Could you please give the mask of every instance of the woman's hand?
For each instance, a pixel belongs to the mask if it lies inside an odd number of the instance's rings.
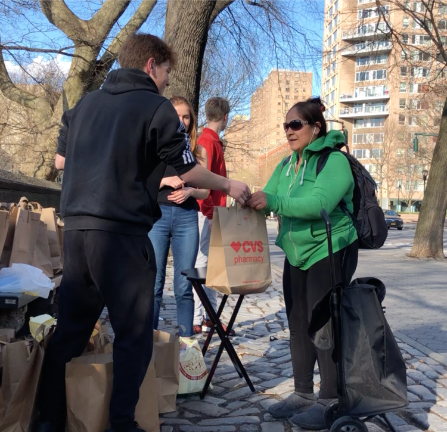
[[[172,201],[176,204],[181,204],[187,200],[188,198],[192,196],[193,192],[194,189],[190,187],[184,187],[186,188],[179,189],[173,192],[168,196],[168,200]]]
[[[183,187],[185,183],[182,179],[177,176],[173,176],[171,177],[166,177],[162,179],[160,186],[160,188],[166,186],[172,187],[174,189],[182,188]]]
[[[254,209],[258,210],[265,209],[267,205],[267,200],[266,195],[263,191],[259,191],[253,193],[250,198],[246,201],[245,205]]]

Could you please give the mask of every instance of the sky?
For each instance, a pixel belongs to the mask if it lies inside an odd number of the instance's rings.
[[[254,52],[256,67],[246,84],[251,92],[265,79],[270,71],[276,68],[313,71],[313,94],[319,94],[321,86],[321,53],[322,45],[324,0],[278,0],[280,5],[294,31],[286,32],[279,28],[273,31],[279,51],[272,48],[272,39],[262,28],[254,30],[253,22],[246,21],[247,12],[237,2],[232,15],[240,21],[242,28],[242,37],[244,31],[257,31],[254,41],[244,41],[247,53]],[[58,48],[72,45],[65,35],[49,23],[38,8],[36,10],[7,16],[0,21],[0,32],[1,42],[6,45],[13,44],[43,48]],[[59,55],[52,56],[13,51],[14,58],[4,52],[7,69],[14,77],[21,72],[18,62],[22,64],[29,75],[36,75],[50,62],[54,62],[63,73],[67,74],[70,67],[70,57]],[[217,50],[232,49],[232,44],[236,43],[236,31],[229,21],[230,15],[222,16],[222,22],[216,31]],[[141,31],[152,33],[162,37],[164,28],[164,15],[166,0],[159,0],[146,23],[142,26]],[[100,0],[66,0],[67,5],[81,18],[88,19],[100,4]],[[112,32],[116,32],[129,18],[140,2],[135,0],[121,18],[117,26]],[[264,23],[262,15],[256,7],[247,10],[254,15],[259,22]]]

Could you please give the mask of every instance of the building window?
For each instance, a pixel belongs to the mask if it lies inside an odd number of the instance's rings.
[[[405,66],[404,66],[400,68],[400,76],[406,77],[408,72],[408,68]]]
[[[290,81],[286,80],[286,85],[290,85]]]
[[[294,96],[294,100],[298,100],[298,96]]]
[[[398,148],[397,151],[397,156],[399,157],[403,157],[405,154],[405,149],[403,148]]]
[[[410,19],[408,17],[404,17],[406,18],[403,18],[402,25],[403,28],[408,28],[409,26]]]
[[[405,115],[401,114],[399,114],[399,120],[398,118],[399,125],[405,125]]]
[[[403,82],[401,82],[399,88],[399,92],[402,93],[406,93],[407,91],[407,83]]]
[[[417,67],[412,67],[410,71],[411,73],[410,72],[411,77],[422,78],[422,77],[427,78],[429,78],[430,74],[430,70],[429,68]]]
[[[431,43],[431,37],[428,35],[412,35],[412,44],[415,45],[430,45]]]
[[[399,99],[399,108],[401,109],[405,109],[406,107],[406,99]]]
[[[289,107],[289,103],[285,103],[285,108],[288,109]]]
[[[408,121],[408,125],[411,126],[417,126],[418,124],[418,118],[415,116],[409,116]]]
[[[286,95],[285,98],[287,100],[290,98],[289,95]]]
[[[421,101],[419,100],[411,100],[411,109],[417,110],[421,110]]]
[[[438,14],[447,14],[447,5],[439,5],[438,8]]]
[[[336,1],[334,4],[334,11],[337,12],[338,10],[339,5],[339,1],[337,0]]]
[[[403,50],[402,49],[401,56],[401,60],[408,60],[409,56],[407,51]]]
[[[425,5],[421,2],[414,2],[413,5],[413,11],[421,13],[426,11]]]
[[[402,34],[402,43],[407,44],[409,43],[409,35],[407,34]]]
[[[354,149],[352,153],[354,154],[352,155],[358,159],[366,159],[370,157],[370,153],[369,150],[363,149]]]
[[[278,102],[278,106],[281,106],[281,102]]]
[[[411,52],[411,60],[416,61],[429,61],[430,59],[430,53],[418,50],[415,50]]]
[[[298,88],[295,88],[294,91],[296,93],[298,93],[299,89],[298,91]],[[326,84],[328,83],[327,81]]]
[[[290,92],[290,88],[286,88],[285,90],[286,92]]]

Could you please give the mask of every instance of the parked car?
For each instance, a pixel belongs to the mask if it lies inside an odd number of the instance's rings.
[[[387,223],[388,229],[393,228],[397,228],[398,230],[402,230],[403,228],[404,223],[400,216],[397,212],[390,210],[384,210],[384,214],[386,223]]]

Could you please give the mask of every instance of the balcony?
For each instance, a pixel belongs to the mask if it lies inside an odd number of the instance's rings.
[[[361,92],[350,94],[340,94],[340,102],[345,104],[349,103],[368,102],[373,102],[384,101],[389,100],[390,97],[388,89],[383,92],[376,92],[373,94],[368,94],[364,92],[360,93]]]
[[[379,44],[369,44],[364,46],[360,46],[354,45],[350,46],[341,50],[341,55],[349,57],[359,57],[367,55],[377,55],[386,53],[390,52],[392,48],[392,44],[389,42],[383,42]]]
[[[392,31],[388,28],[380,28],[376,29],[372,28],[370,29],[364,29],[344,30],[342,36],[342,40],[349,41],[359,41],[370,38],[379,39],[384,39],[388,38]]]
[[[364,106],[365,107],[345,108],[340,108],[339,118],[355,118],[376,117],[389,116],[389,110],[387,106],[380,107],[376,107]]]

